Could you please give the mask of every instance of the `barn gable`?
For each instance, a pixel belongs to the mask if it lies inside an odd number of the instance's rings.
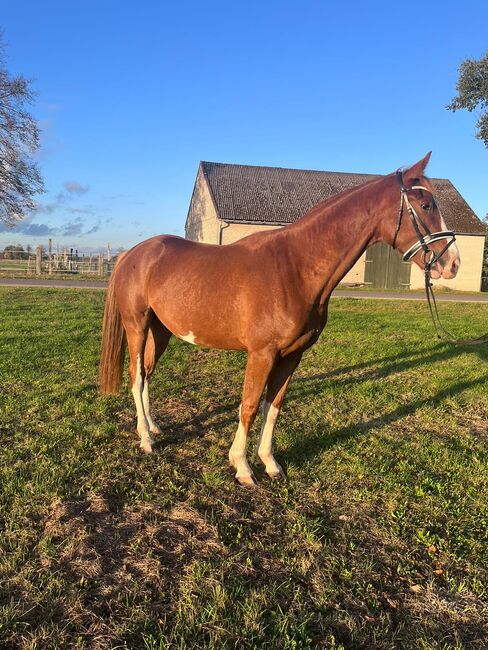
[[[210,188],[202,168],[202,164],[200,164],[195,182],[191,200],[185,225],[185,232],[186,238],[196,241],[201,241],[217,243],[217,237],[219,226],[219,218],[214,201],[210,192]]]

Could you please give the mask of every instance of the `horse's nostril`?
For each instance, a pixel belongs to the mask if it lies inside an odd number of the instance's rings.
[[[456,275],[460,265],[459,259],[455,258],[451,261],[450,268],[450,273],[453,277],[454,276]]]

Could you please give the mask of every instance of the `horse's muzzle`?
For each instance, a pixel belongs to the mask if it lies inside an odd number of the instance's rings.
[[[431,267],[430,272],[432,279],[440,279],[441,277],[444,279],[452,279],[456,277],[458,270],[460,266],[460,260],[459,255],[449,256],[449,257],[446,263],[443,266],[438,260],[433,263]]]

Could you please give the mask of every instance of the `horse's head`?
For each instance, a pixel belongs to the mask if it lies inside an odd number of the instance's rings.
[[[446,279],[451,279],[455,277],[460,265],[460,256],[455,241],[454,233],[448,230],[434,197],[434,190],[429,180],[423,175],[431,154],[430,151],[425,157],[410,168],[401,172],[397,172],[398,188],[400,199],[400,208],[392,239],[392,245],[403,254],[405,260],[411,260],[423,269],[429,262],[431,276],[435,279],[442,277]]]

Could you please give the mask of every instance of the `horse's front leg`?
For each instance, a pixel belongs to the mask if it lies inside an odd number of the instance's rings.
[[[280,478],[284,478],[284,473],[281,467],[274,458],[273,451],[273,434],[277,419],[280,412],[287,388],[294,371],[298,365],[303,354],[299,352],[284,358],[279,358],[276,362],[269,376],[268,385],[266,396],[263,406],[263,420],[260,437],[256,447],[256,452],[262,462],[265,466],[266,473],[273,479]]]
[[[249,353],[246,369],[242,399],[239,411],[239,425],[232,445],[229,452],[229,462],[236,470],[236,478],[241,485],[254,485],[256,480],[247,459],[247,443],[249,430],[253,423],[259,406],[259,401],[274,362],[274,353],[270,351],[265,351]]]

